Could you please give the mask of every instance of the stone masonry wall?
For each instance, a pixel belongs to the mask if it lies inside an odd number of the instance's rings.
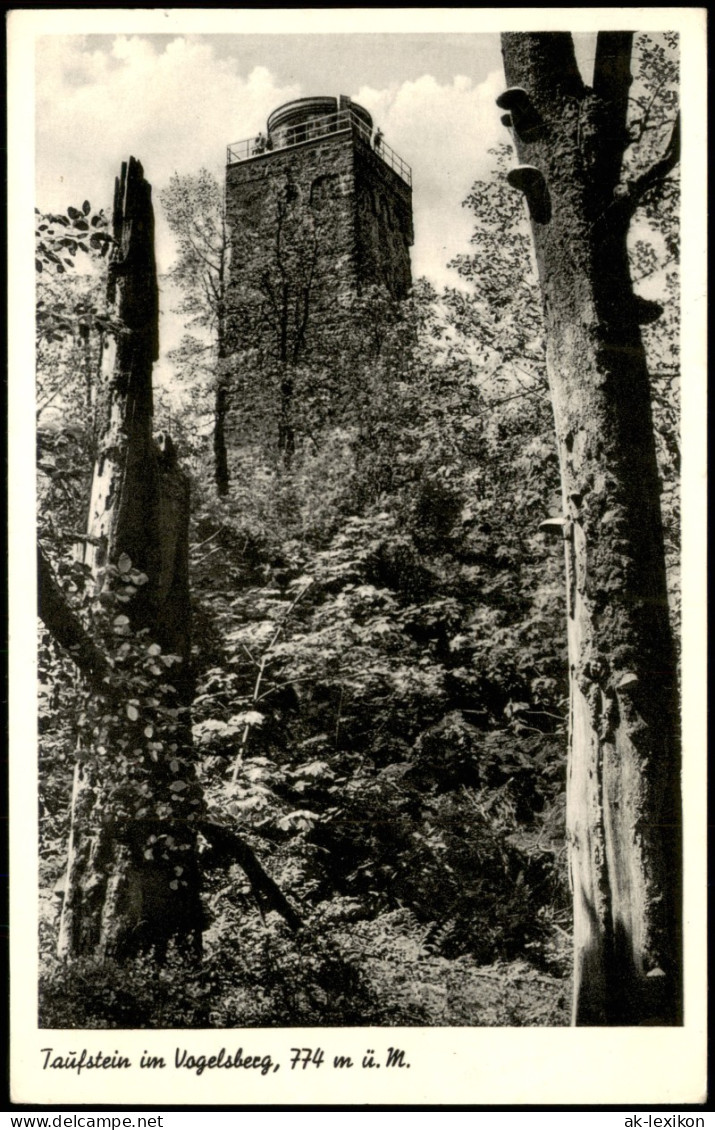
[[[411,285],[411,272],[409,249],[414,240],[412,218],[411,189],[389,166],[362,141],[356,141],[354,169],[355,185],[357,237],[357,270],[360,280],[385,285],[395,298],[405,297]]]
[[[253,302],[259,302],[267,281],[282,281],[285,270],[289,286],[296,289],[310,285],[310,323],[314,323],[321,312],[325,314],[355,291],[357,281],[356,266],[353,148],[349,134],[298,146],[234,165],[227,168],[226,198],[232,245],[229,305],[244,317]],[[260,335],[274,336],[264,325]],[[277,243],[282,222],[281,244]],[[276,343],[265,342],[267,349]]]
[[[397,298],[406,296],[411,283],[409,247],[412,241],[411,190],[373,151],[350,133],[342,133],[276,151],[228,167],[226,173],[226,206],[231,235],[231,263],[228,296],[229,347],[245,378],[247,370],[265,384],[273,367],[297,364],[327,373],[326,381],[337,380],[345,351],[355,347],[355,335],[350,333],[347,306],[365,285],[382,284]],[[238,422],[241,406],[231,409],[230,400],[225,429],[230,468],[232,451],[245,441]]]

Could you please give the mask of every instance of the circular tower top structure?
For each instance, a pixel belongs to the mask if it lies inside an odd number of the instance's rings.
[[[285,139],[299,139],[302,134],[309,135],[307,128],[314,123],[318,122],[327,127],[324,132],[331,132],[340,128],[340,114],[347,112],[357,119],[369,135],[373,125],[371,115],[361,106],[351,101],[347,96],[341,95],[339,99],[331,96],[314,96],[297,99],[282,105],[272,112],[267,119],[267,131],[271,142],[280,144]]]

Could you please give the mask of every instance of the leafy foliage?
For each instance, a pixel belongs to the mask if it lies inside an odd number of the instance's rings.
[[[220,932],[199,967],[174,950],[159,965],[150,954],[120,964],[83,959],[70,966],[48,960],[40,980],[43,1026],[53,1028],[104,1028],[161,1029],[371,1025],[428,1026],[563,1025],[567,1023],[565,984],[559,978],[538,973],[524,961],[484,969],[466,957],[453,961],[434,957],[421,941],[425,931],[408,912],[399,910],[372,920],[357,920],[350,900],[335,899],[314,914],[305,933],[294,940],[273,923],[266,925],[251,911],[216,921]]]

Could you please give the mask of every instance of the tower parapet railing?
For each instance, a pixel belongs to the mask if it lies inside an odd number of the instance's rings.
[[[371,147],[378,157],[394,171],[407,185],[412,186],[412,168],[384,141],[380,129],[373,133],[361,119],[350,109],[343,109],[336,112],[311,119],[299,124],[289,125],[271,132],[267,137],[263,134],[227,145],[226,164],[230,166],[280,150],[311,142],[325,136],[346,131],[353,131],[367,145]]]

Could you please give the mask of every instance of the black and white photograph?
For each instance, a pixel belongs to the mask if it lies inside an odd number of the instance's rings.
[[[10,65],[11,219],[18,284],[10,353],[11,900],[14,1101],[73,1102],[342,1102],[703,1101],[705,1082],[704,278],[705,16],[699,8],[544,10],[353,10],[10,12]]]

